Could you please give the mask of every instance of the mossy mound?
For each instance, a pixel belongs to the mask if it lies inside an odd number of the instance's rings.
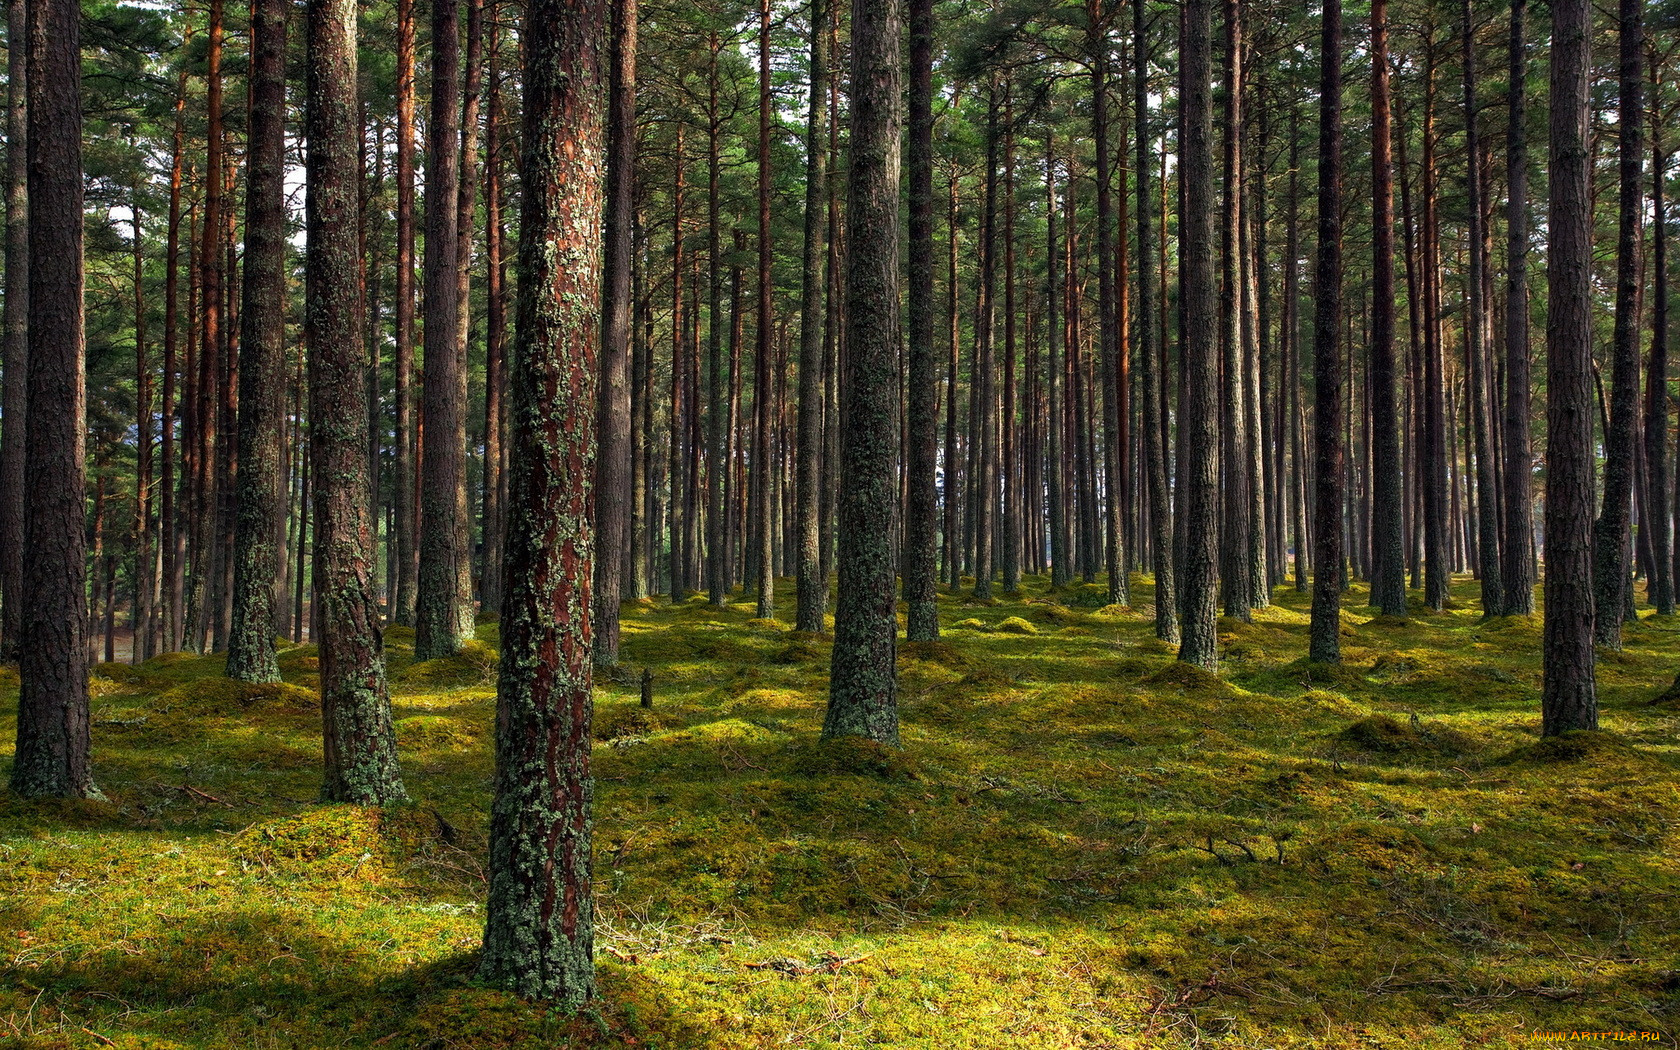
[[[1185,694],[1230,695],[1234,692],[1232,686],[1217,675],[1197,665],[1183,661],[1174,661],[1144,680],[1146,684],[1159,688],[1175,688]]]
[[[1038,628],[1028,620],[1018,616],[1012,616],[1006,618],[995,626],[994,630],[1000,633],[1023,635],[1033,635],[1038,633]]]
[[[437,715],[417,715],[395,721],[395,730],[398,749],[408,754],[441,750],[462,750],[480,745],[484,736],[481,726],[459,718]]]
[[[1091,613],[1092,616],[1108,619],[1120,618],[1133,614],[1134,610],[1127,606],[1119,604],[1105,604]]]
[[[236,860],[248,868],[259,868],[272,873],[317,876],[327,874],[345,876],[399,864],[411,857],[430,834],[426,820],[414,809],[381,810],[346,805],[324,805],[311,808],[297,815],[260,823],[237,835],[231,852]]]
[[[618,705],[609,707],[596,707],[592,725],[592,734],[595,740],[608,741],[646,736],[672,728],[681,724],[680,719],[658,710],[628,705]]]
[[[860,736],[845,736],[833,739],[819,739],[802,742],[789,749],[788,757],[794,774],[809,777],[853,776],[886,780],[899,779],[915,779],[912,761],[903,750],[886,746]]]
[[[485,683],[495,680],[499,658],[499,652],[481,639],[468,640],[454,655],[414,663],[396,675],[398,680],[412,685],[435,686],[468,685]]]
[[[309,644],[282,650],[277,655],[277,664],[282,673],[319,673],[319,654],[317,645]]]
[[[1635,757],[1638,753],[1626,740],[1616,734],[1604,731],[1576,730],[1542,739],[1538,742],[1515,749],[1497,760],[1499,765],[1542,765],[1586,761],[1600,762]]]
[[[969,658],[959,649],[948,642],[937,640],[904,642],[900,644],[897,651],[900,660],[909,659],[920,660],[950,669],[961,669],[969,666]]]
[[[967,618],[951,625],[951,629],[984,632],[991,632],[992,626],[976,618]]]
[[[1347,663],[1328,663],[1316,661],[1303,657],[1289,663],[1282,669],[1290,678],[1305,684],[1320,686],[1335,686],[1343,689],[1360,687],[1367,684],[1364,673]]]
[[[388,647],[404,647],[412,650],[415,640],[416,632],[413,627],[404,625],[393,625],[385,628],[382,635],[384,644]]]
[[[1355,722],[1337,734],[1338,741],[1357,751],[1393,758],[1455,756],[1471,750],[1472,742],[1461,733],[1441,725],[1427,725],[1417,721],[1407,725],[1383,715],[1374,715]]]
[[[789,632],[787,636],[791,639],[787,645],[777,650],[771,658],[777,664],[789,665],[825,661],[832,655],[832,640],[823,636],[806,632]]]
[[[1357,714],[1360,710],[1359,706],[1340,693],[1318,689],[1311,689],[1298,698],[1301,704],[1310,708],[1338,715],[1349,716]]]
[[[160,695],[156,701],[161,712],[230,716],[245,711],[257,710],[277,714],[311,714],[320,710],[320,695],[314,690],[283,682],[262,684],[248,683],[225,678],[199,680],[173,687]]]
[[[1680,708],[1680,675],[1677,675],[1672,684],[1649,701],[1650,705],[1676,708]]]
[[[140,670],[127,664],[112,662],[103,662],[96,665],[90,673],[95,677],[102,678],[112,682],[127,684],[137,683],[145,680],[145,676]]]
[[[1361,626],[1379,629],[1401,629],[1411,626],[1411,621],[1408,617],[1383,614],[1364,621]]]

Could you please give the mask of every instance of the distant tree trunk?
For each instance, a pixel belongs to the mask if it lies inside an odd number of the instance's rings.
[[[825,738],[856,735],[889,745],[897,745],[895,574],[890,534],[895,502],[898,432],[898,233],[901,119],[900,0],[852,0],[852,133],[847,214],[848,254],[842,471],[846,482],[840,494],[837,610],[829,702],[822,731]]]
[[[1506,294],[1504,343],[1505,395],[1503,424],[1505,512],[1502,572],[1507,615],[1533,615],[1534,609],[1535,559],[1532,494],[1530,317],[1527,260],[1529,248],[1529,219],[1525,84],[1527,69],[1524,19],[1528,0],[1512,0],[1510,17],[1507,116]]]
[[[1047,128],[1045,134],[1046,208],[1046,261],[1048,272],[1045,300],[1047,349],[1046,384],[1048,407],[1047,484],[1051,583],[1053,587],[1062,588],[1071,582],[1071,556],[1067,524],[1068,487],[1065,470],[1065,372],[1062,321],[1058,310],[1062,297],[1061,250],[1057,237],[1057,218],[1060,207],[1056,187],[1058,168],[1053,129]],[[950,497],[950,469],[946,471],[948,501]],[[955,371],[953,361],[951,384],[954,401]]]
[[[946,367],[944,475],[943,479],[945,578],[953,591],[961,586],[962,541],[959,528],[962,487],[961,455],[958,445],[958,375],[960,352],[960,301],[958,267],[959,244],[958,179],[954,172],[949,179],[946,301],[949,325]],[[1050,296],[1053,300],[1057,295],[1054,254],[1054,217],[1050,221],[1052,251]]]
[[[979,264],[981,276],[977,287],[973,362],[970,386],[970,473],[969,498],[974,525],[974,596],[982,600],[991,598],[995,566],[995,527],[997,496],[995,458],[994,378],[997,169],[999,141],[997,90],[995,84],[988,91],[984,202]]]
[[[684,459],[686,406],[685,375],[687,357],[686,343],[684,284],[686,263],[683,224],[686,183],[686,171],[684,153],[684,127],[680,124],[676,128],[675,171],[672,211],[672,347],[669,482],[670,486],[669,543],[670,599],[674,603],[685,597],[687,576],[683,553],[685,531],[684,512],[686,504]]]
[[[252,5],[252,42],[244,281],[240,340],[238,457],[232,619],[226,671],[229,678],[260,683],[280,681],[275,649],[276,604],[286,504],[283,500],[281,456],[285,387],[284,361],[286,260],[285,167],[285,116],[286,0],[259,0]]]
[[[178,517],[176,470],[177,443],[175,433],[180,371],[178,354],[180,226],[184,152],[184,129],[187,71],[183,70],[178,77],[170,180],[168,229],[166,233],[163,384],[160,426],[161,438],[159,539],[162,553],[161,599],[158,610],[160,646],[167,652],[179,649],[182,626],[185,531]]]
[[[772,107],[770,53],[770,0],[760,0],[758,147],[757,153],[758,167],[757,380],[754,393],[757,433],[754,448],[754,470],[759,479],[759,514],[753,526],[757,541],[755,593],[757,597],[756,614],[760,619],[773,619],[775,551],[774,538],[775,503],[773,499],[772,472],[780,461],[772,449],[772,408],[776,401],[772,393],[772,312],[770,208],[771,202],[770,132]]]
[[[631,482],[631,410],[629,372],[632,331],[632,282],[635,197],[636,107],[636,55],[638,0],[617,0],[611,8],[610,97],[608,109],[605,239],[599,418],[599,452],[595,467],[597,557],[595,562],[594,663],[599,667],[616,666],[619,656],[619,619],[630,524]]]
[[[1156,135],[1149,118],[1149,29],[1146,0],[1133,0],[1135,85],[1134,108],[1137,130],[1136,176],[1138,208],[1138,234],[1137,271],[1138,305],[1134,337],[1138,362],[1142,411],[1144,472],[1149,511],[1152,569],[1155,579],[1155,637],[1175,645],[1179,640],[1173,542],[1172,512],[1160,407],[1165,374],[1166,346],[1160,346],[1161,367],[1157,366],[1154,311],[1157,279],[1153,270],[1155,221],[1152,215],[1153,142]]]
[[[724,606],[727,596],[723,494],[723,480],[728,468],[725,461],[724,410],[725,390],[722,299],[725,274],[721,236],[721,139],[724,121],[720,100],[720,52],[723,45],[714,29],[709,40],[708,90],[707,217],[707,310],[705,431],[695,444],[704,448],[704,548],[700,558],[705,570],[705,586],[712,606]],[[702,550],[697,532],[695,550]]]
[[[1591,7],[1587,0],[1554,0],[1551,76],[1547,362],[1547,479],[1546,483],[1543,678],[1543,733],[1550,735],[1598,726],[1594,673],[1593,513],[1593,396],[1590,305],[1591,237],[1590,143]]]
[[[1300,117],[1298,104],[1291,107],[1284,287],[1287,372],[1285,386],[1288,401],[1286,426],[1293,476],[1287,510],[1291,529],[1291,544],[1294,554],[1294,585],[1297,593],[1307,590],[1308,542],[1304,496],[1308,475],[1304,437],[1304,416],[1301,387],[1300,210]]]
[[[1372,139],[1373,245],[1373,297],[1371,323],[1370,388],[1373,446],[1373,496],[1371,604],[1387,616],[1404,617],[1407,611],[1403,518],[1404,496],[1400,435],[1402,424],[1397,401],[1395,330],[1394,214],[1391,92],[1389,70],[1387,0],[1373,0],[1371,18],[1373,135]]]
[[[1091,124],[1095,155],[1099,357],[1098,364],[1103,392],[1103,465],[1107,510],[1103,523],[1104,562],[1108,575],[1108,603],[1125,604],[1128,600],[1121,543],[1119,492],[1121,425],[1118,384],[1119,356],[1119,311],[1114,269],[1114,223],[1110,163],[1107,74],[1109,39],[1099,0],[1087,0],[1087,15],[1090,28]]]
[[[480,572],[480,603],[483,614],[499,617],[502,599],[502,556],[505,530],[506,388],[506,261],[503,226],[502,119],[498,29],[496,25],[497,8],[493,6],[490,31],[485,176],[486,231],[485,235],[486,281],[485,449],[482,518],[482,558]]]
[[[1016,594],[1020,587],[1021,499],[1017,334],[1016,289],[1016,195],[1013,84],[1005,84],[1003,213],[1004,345],[1002,408],[999,428],[999,476],[1002,514],[998,531],[998,557],[1005,593]]]
[[[401,625],[413,625],[418,587],[418,553],[415,538],[416,507],[415,463],[418,440],[413,391],[415,316],[415,113],[416,73],[415,52],[416,18],[413,0],[397,0],[397,152],[397,241],[394,369],[394,540],[396,569],[393,581],[392,622]]]
[[[1254,480],[1248,472],[1247,425],[1243,387],[1245,344],[1242,320],[1242,256],[1240,230],[1242,211],[1242,128],[1245,85],[1241,7],[1239,0],[1224,0],[1224,60],[1225,70],[1221,130],[1224,147],[1224,199],[1219,222],[1223,270],[1221,279],[1219,315],[1221,480],[1222,508],[1220,581],[1223,587],[1225,615],[1249,621],[1252,603],[1249,536],[1250,488]]]
[[[424,660],[450,655],[474,635],[470,592],[462,594],[463,568],[469,563],[466,547],[465,428],[466,369],[465,347],[459,337],[460,298],[457,274],[457,250],[461,98],[459,0],[432,0],[432,87],[426,179],[425,300],[423,402],[425,436],[421,450],[420,562],[416,611],[415,659]]]
[[[1668,372],[1669,284],[1667,258],[1666,204],[1664,180],[1669,162],[1660,138],[1661,122],[1658,115],[1660,98],[1654,90],[1651,123],[1653,168],[1652,189],[1653,211],[1653,331],[1646,377],[1645,431],[1644,435],[1648,477],[1646,520],[1651,537],[1652,569],[1648,592],[1658,615],[1673,615],[1675,611],[1672,510],[1669,498],[1670,478],[1668,451]],[[1657,70],[1653,68],[1653,89],[1658,85]]]
[[[1346,366],[1338,334],[1341,319],[1343,266],[1342,253],[1342,14],[1340,0],[1325,0],[1322,17],[1319,156],[1318,247],[1315,278],[1314,371],[1315,550],[1310,657],[1315,662],[1340,663],[1340,601],[1345,569],[1342,517],[1346,478],[1342,429],[1344,417],[1343,389],[1346,382]]]
[[[147,348],[146,308],[144,290],[144,256],[140,191],[141,173],[137,173],[132,196],[133,234],[132,248],[135,340],[136,444],[135,522],[134,527],[135,569],[131,618],[132,637],[130,663],[137,664],[152,655],[153,619],[157,565],[153,545],[152,513],[153,439],[152,391],[154,379]]]
[[[310,447],[314,479],[314,638],[319,645],[321,690],[325,728],[323,801],[385,806],[407,799],[398,768],[375,595],[371,592],[372,530],[367,502],[365,440],[367,411],[358,305],[357,210],[356,9],[351,0],[309,0],[307,7],[308,48],[306,262],[311,436]]]
[[[1643,0],[1621,0],[1619,9],[1620,87],[1618,110],[1620,152],[1617,268],[1609,424],[1606,430],[1603,501],[1594,536],[1595,638],[1596,644],[1619,650],[1624,609],[1631,608],[1631,532],[1640,407],[1638,338],[1643,277],[1641,251],[1643,132]]]
[[[492,811],[486,931],[478,978],[520,994],[576,1007],[594,998],[589,746],[591,711],[592,462],[596,444],[596,343],[599,335],[601,220],[608,106],[609,22],[606,0],[531,0],[525,17],[524,144],[518,328],[511,377],[514,402],[502,660],[498,686],[495,793]]]
[[[91,776],[85,542],[85,360],[82,257],[83,221],[82,129],[79,6],[66,0],[34,0],[29,6],[25,36],[27,55],[28,340],[27,417],[31,422],[24,473],[31,493],[24,506],[22,616],[16,746],[9,788],[19,796],[102,797]]]
[[[1435,67],[1433,35],[1425,41],[1425,95],[1422,136],[1420,264],[1423,305],[1423,389],[1420,395],[1423,420],[1423,451],[1421,467],[1423,498],[1425,598],[1432,609],[1443,609],[1450,596],[1453,550],[1449,502],[1453,491],[1450,454],[1447,446],[1450,427],[1447,411],[1442,342],[1438,200],[1436,178]]]
[[[1475,463],[1477,565],[1484,617],[1499,616],[1504,610],[1497,487],[1488,414],[1487,352],[1484,344],[1488,329],[1484,281],[1486,265],[1484,215],[1477,108],[1474,25],[1471,1],[1467,0],[1464,7],[1463,72],[1467,160],[1466,165],[1469,273],[1465,337],[1467,405]]]
[[[826,111],[828,82],[827,11],[830,0],[812,0],[809,99],[806,138],[805,206],[801,282],[800,359],[798,397],[798,456],[796,482],[796,511],[798,542],[796,593],[796,629],[809,632],[823,631],[828,582],[822,571],[820,515],[824,427],[824,275],[827,187]]]
[[[0,406],[0,657],[8,661],[18,659],[23,617],[23,556],[25,463],[24,424],[27,397],[29,250],[27,134],[27,46],[8,47],[7,68],[7,174],[4,312],[4,343],[0,365],[4,385],[3,402]],[[7,0],[7,40],[22,42],[26,35],[26,0]]]

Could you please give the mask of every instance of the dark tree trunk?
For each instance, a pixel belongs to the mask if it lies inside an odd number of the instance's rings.
[[[1471,0],[1466,0],[1464,9],[1463,74],[1466,129],[1469,280],[1468,314],[1465,320],[1468,392],[1466,397],[1475,462],[1475,494],[1477,505],[1477,563],[1484,617],[1501,615],[1506,605],[1503,592],[1497,486],[1490,434],[1486,339],[1488,331],[1484,282],[1486,266],[1485,227],[1476,95],[1475,34]]]
[[[1062,297],[1061,249],[1057,237],[1057,219],[1060,206],[1056,189],[1058,166],[1052,129],[1047,128],[1045,139],[1046,203],[1046,261],[1048,272],[1045,301],[1047,356],[1048,439],[1047,446],[1047,483],[1051,582],[1055,588],[1065,587],[1071,580],[1071,556],[1067,522],[1068,487],[1065,469],[1065,373],[1062,319],[1058,310]],[[951,470],[946,470],[947,501],[951,499]],[[955,372],[953,355],[950,396],[955,399]],[[952,274],[955,278],[955,256],[953,250]],[[953,249],[956,217],[953,210]]]
[[[1343,266],[1342,253],[1342,14],[1340,0],[1326,0],[1322,17],[1319,156],[1318,245],[1315,279],[1314,368],[1314,463],[1315,473],[1314,578],[1309,657],[1316,662],[1340,663],[1340,597],[1344,586],[1343,507],[1346,483],[1343,440],[1345,362],[1338,331],[1341,319]]]
[[[1547,361],[1547,476],[1546,480],[1543,679],[1543,733],[1550,735],[1598,726],[1594,675],[1593,500],[1593,394],[1590,309],[1591,239],[1590,145],[1591,7],[1587,0],[1554,0],[1551,77]]]
[[[703,447],[705,467],[703,477],[697,465],[694,474],[704,485],[704,547],[696,532],[697,569],[703,562],[705,586],[711,605],[723,606],[727,599],[726,559],[724,555],[724,531],[723,480],[728,468],[725,458],[725,389],[722,304],[725,269],[721,236],[721,139],[724,121],[720,100],[720,39],[714,30],[709,38],[707,192],[707,310],[705,426],[703,439],[697,435],[695,451]]]
[[[847,482],[840,491],[837,611],[829,703],[822,732],[825,738],[855,735],[893,746],[897,744],[895,574],[890,535],[895,504],[898,433],[898,282],[899,148],[901,132],[900,0],[852,0],[852,146],[848,176],[845,377],[845,408],[842,424],[842,472]]]
[[[1661,125],[1657,115],[1659,98],[1654,96],[1651,120],[1653,169],[1652,188],[1653,210],[1653,331],[1646,377],[1645,431],[1644,436],[1647,467],[1647,506],[1645,519],[1651,538],[1652,568],[1648,590],[1651,602],[1659,615],[1674,615],[1675,607],[1673,548],[1673,521],[1671,517],[1668,445],[1668,372],[1669,284],[1667,258],[1666,203],[1664,182],[1668,161],[1660,139]]]
[[[415,310],[415,106],[416,84],[415,41],[416,29],[415,0],[397,0],[397,151],[397,236],[394,370],[394,542],[396,569],[392,583],[392,622],[401,625],[414,624],[418,568],[416,537],[415,463],[418,439],[413,390]]]
[[[757,144],[758,178],[758,238],[756,376],[754,395],[756,422],[753,469],[758,481],[758,514],[752,526],[756,539],[755,568],[756,615],[762,619],[773,619],[775,562],[774,523],[777,516],[772,473],[781,461],[773,450],[774,372],[772,365],[773,350],[770,216],[771,196],[770,133],[772,105],[770,55],[770,0],[760,0],[758,140]]]
[[[1103,475],[1107,502],[1102,539],[1110,604],[1125,604],[1129,600],[1121,543],[1120,520],[1122,510],[1117,497],[1120,486],[1120,443],[1122,439],[1118,381],[1119,361],[1119,311],[1114,269],[1114,223],[1110,166],[1107,72],[1109,42],[1106,21],[1099,0],[1086,0],[1090,31],[1092,114],[1091,119],[1095,158],[1098,294],[1099,367],[1103,394]]]
[[[358,305],[357,209],[356,7],[350,0],[310,0],[307,6],[308,46],[306,263],[312,468],[314,477],[314,639],[318,642],[325,732],[323,800],[383,806],[407,799],[398,768],[375,596],[372,591],[372,525],[366,485],[366,389]]]
[[[1155,326],[1154,220],[1152,213],[1153,144],[1155,132],[1149,122],[1149,29],[1146,0],[1134,0],[1135,117],[1137,125],[1136,177],[1138,208],[1138,255],[1137,272],[1138,306],[1134,331],[1142,402],[1143,462],[1149,514],[1152,566],[1155,582],[1155,628],[1157,639],[1176,644],[1179,640],[1174,562],[1172,512],[1160,407],[1165,374],[1165,346],[1161,345],[1159,366],[1154,336]]]
[[[280,456],[285,398],[284,329],[286,230],[284,171],[286,18],[286,0],[258,0],[253,6],[245,255],[239,376],[240,390],[232,621],[226,670],[229,678],[262,683],[280,681],[275,649],[276,583],[280,576],[280,543],[285,517]]]
[[[29,4],[25,37],[27,43],[28,337],[27,417],[31,422],[24,467],[31,495],[24,508],[22,614],[16,747],[9,788],[20,796],[101,797],[91,777],[85,542],[85,362],[82,253],[83,221],[82,129],[79,6],[66,0],[36,0]]]
[[[1640,408],[1639,331],[1642,279],[1641,246],[1643,135],[1643,0],[1621,0],[1619,11],[1619,215],[1610,411],[1605,437],[1603,500],[1594,535],[1595,643],[1619,650],[1624,609],[1631,608],[1631,531]]]
[[[605,0],[533,0],[527,7],[518,327],[510,376],[514,402],[502,657],[498,688],[495,791],[492,813],[486,929],[478,976],[522,995],[576,1007],[594,997],[589,741],[591,712],[592,461],[595,453],[597,342],[600,324],[601,172],[605,166],[610,48]]]
[[[507,409],[506,386],[506,256],[504,248],[500,62],[500,38],[493,6],[491,21],[486,132],[485,183],[486,230],[485,236],[486,290],[485,440],[482,521],[482,555],[479,587],[481,611],[488,616],[499,616],[502,599],[502,557],[505,529],[505,476]]]
[[[907,609],[907,640],[935,640],[939,633],[936,597],[938,414],[938,349],[935,345],[932,116],[932,60],[934,25],[933,0],[909,0],[910,69],[909,100],[909,170],[908,317],[909,369],[906,417],[909,439],[906,451],[909,495],[904,526],[903,591]]]
[[[827,598],[827,578],[823,571],[820,522],[824,431],[824,275],[827,187],[826,111],[828,82],[827,9],[831,0],[812,0],[809,102],[806,137],[805,205],[803,238],[798,405],[798,461],[796,465],[796,518],[798,541],[796,592],[796,629],[809,632],[822,632]]]
[[[131,619],[132,637],[130,663],[138,664],[152,655],[153,621],[157,572],[152,515],[153,483],[153,436],[152,394],[154,379],[147,347],[147,315],[144,291],[144,250],[140,185],[141,176],[138,172],[132,198],[133,220],[133,239],[132,246],[135,340],[136,442],[135,527],[134,536],[135,567]]]
[[[1242,311],[1242,255],[1240,229],[1242,210],[1242,131],[1244,82],[1241,6],[1238,0],[1224,0],[1224,52],[1225,80],[1221,121],[1224,158],[1224,198],[1219,221],[1222,265],[1219,325],[1222,537],[1220,574],[1226,615],[1245,621],[1251,619],[1250,512],[1250,488],[1254,481],[1248,471],[1247,422],[1243,392],[1245,345]]]
[[[27,397],[29,253],[27,131],[27,46],[9,47],[7,63],[7,184],[3,355],[0,359],[4,385],[3,403],[0,407],[0,658],[10,661],[18,658],[23,614],[23,557],[25,460],[24,423]],[[26,0],[7,0],[7,40],[23,42],[26,35]]]
[[[1407,610],[1403,521],[1404,499],[1400,434],[1402,425],[1397,400],[1395,333],[1395,300],[1392,120],[1386,0],[1373,0],[1371,17],[1373,140],[1373,297],[1371,321],[1370,388],[1373,447],[1373,496],[1371,605],[1388,616],[1403,617]]]
[[[599,447],[595,470],[597,556],[595,564],[594,665],[608,668],[619,663],[620,605],[629,536],[631,500],[631,410],[629,372],[632,331],[632,285],[635,182],[637,0],[620,0],[612,5],[608,128],[603,301],[599,412]]]
[[[415,659],[424,660],[450,655],[473,636],[465,485],[466,349],[459,332],[462,305],[457,275],[461,94],[459,0],[432,0],[432,90],[426,180],[425,299],[423,402],[425,436],[421,451],[420,561],[416,613]]]
[[[1180,493],[1177,501],[1186,523],[1181,579],[1181,641],[1178,658],[1210,670],[1217,668],[1216,606],[1219,544],[1219,445],[1218,420],[1217,293],[1213,269],[1213,185],[1211,89],[1212,0],[1185,0],[1180,61],[1180,97],[1182,189],[1180,238],[1183,326],[1182,362],[1183,392],[1180,408]]]
[[[182,617],[185,530],[178,518],[176,471],[177,444],[175,429],[179,375],[178,340],[179,248],[184,152],[184,130],[187,72],[183,69],[178,80],[170,184],[168,229],[166,233],[163,384],[161,412],[160,486],[161,498],[159,535],[162,557],[162,592],[159,610],[161,648],[167,652],[179,648]]]

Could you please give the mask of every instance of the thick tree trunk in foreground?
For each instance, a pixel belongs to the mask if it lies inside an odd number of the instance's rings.
[[[621,0],[613,5],[607,165],[601,367],[599,391],[599,452],[595,468],[595,515],[596,531],[594,665],[607,668],[618,664],[620,610],[633,495],[631,472],[631,409],[629,375],[632,328],[632,286],[635,185],[637,0]]]
[[[1316,662],[1339,662],[1340,596],[1344,585],[1343,512],[1346,479],[1343,440],[1345,361],[1339,340],[1342,300],[1342,14],[1340,0],[1326,0],[1322,14],[1319,159],[1318,246],[1315,280],[1314,357],[1315,410],[1314,419],[1314,578],[1309,657]]]
[[[909,182],[910,204],[908,279],[909,365],[907,419],[910,434],[907,455],[909,494],[904,531],[903,588],[908,609],[907,638],[912,641],[937,639],[939,628],[935,596],[936,570],[938,420],[937,415],[939,354],[935,346],[934,259],[933,229],[932,86],[933,0],[909,0],[910,43],[909,138]]]
[[[1591,236],[1590,147],[1589,133],[1591,56],[1589,0],[1553,0],[1550,140],[1547,369],[1547,479],[1546,483],[1543,678],[1543,732],[1548,735],[1598,727],[1594,672],[1593,509],[1593,394],[1590,307]]]
[[[421,450],[420,552],[414,654],[417,661],[450,655],[473,636],[474,617],[471,599],[465,482],[466,348],[459,336],[460,298],[457,271],[461,75],[458,0],[432,0],[432,92],[426,179],[425,301],[423,399],[425,439]]]
[[[600,323],[601,179],[605,167],[609,21],[605,0],[532,0],[526,10],[523,180],[517,334],[510,376],[513,402],[507,547],[486,926],[478,977],[526,996],[576,1006],[594,997],[589,740],[591,710],[592,461],[596,450],[596,345]]]
[[[1373,246],[1373,297],[1371,323],[1370,389],[1373,445],[1372,556],[1371,605],[1390,617],[1407,614],[1403,525],[1404,495],[1400,439],[1401,425],[1396,386],[1393,161],[1388,41],[1387,0],[1373,0],[1371,17],[1373,134],[1372,138]]]
[[[857,735],[885,744],[897,744],[895,576],[891,532],[897,490],[898,420],[898,229],[901,68],[900,56],[901,0],[853,0],[853,130],[847,212],[846,341],[841,473],[846,482],[840,493],[837,611],[829,703],[823,729],[824,738]]]
[[[30,4],[26,34],[28,70],[28,392],[26,414],[32,423],[27,443],[25,472],[31,494],[24,507],[22,618],[17,737],[9,788],[19,796],[100,797],[91,777],[85,542],[85,376],[82,244],[83,237],[82,124],[78,5],[68,0],[36,0]]]
[[[1620,59],[1618,248],[1609,422],[1605,435],[1603,500],[1594,535],[1595,643],[1611,648],[1621,648],[1621,624],[1630,602],[1631,528],[1640,413],[1639,334],[1642,274],[1641,255],[1643,132],[1643,0],[1621,0],[1619,23]]]
[[[1212,254],[1214,244],[1211,95],[1211,0],[1186,0],[1180,61],[1182,200],[1181,246],[1183,395],[1180,408],[1180,463],[1178,508],[1185,521],[1184,554],[1181,569],[1181,641],[1178,658],[1212,671],[1217,666],[1216,605],[1218,583],[1219,513],[1218,368],[1216,326],[1217,303]]]
[[[318,644],[325,736],[324,800],[381,806],[407,800],[397,763],[376,602],[372,586],[373,536],[366,480],[366,391],[357,284],[358,138],[356,96],[356,7],[350,0],[308,0],[308,49],[306,262],[313,513],[314,638]]]
[[[823,260],[826,254],[826,206],[828,195],[826,106],[828,81],[828,5],[834,0],[812,0],[811,23],[810,92],[806,141],[805,204],[802,273],[799,383],[798,388],[798,460],[796,464],[796,628],[801,631],[822,632],[828,591],[821,549],[822,467],[824,439],[824,333],[825,329]]]
[[[253,5],[250,124],[243,301],[241,309],[239,433],[232,618],[226,675],[247,682],[273,682],[281,680],[275,654],[276,584],[280,577],[280,545],[286,509],[282,491],[281,448],[285,396],[284,347],[285,257],[286,249],[284,165],[285,113],[286,0],[261,0]]]

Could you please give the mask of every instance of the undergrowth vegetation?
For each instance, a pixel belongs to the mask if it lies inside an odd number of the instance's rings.
[[[283,653],[284,686],[247,687],[224,680],[219,657],[162,656],[139,668],[102,666],[94,683],[95,773],[109,802],[28,803],[0,794],[0,1040],[25,1047],[824,1047],[1529,1046],[1538,1032],[1680,1030],[1680,704],[1654,703],[1680,671],[1680,621],[1649,618],[1627,629],[1625,651],[1600,655],[1603,732],[1539,741],[1539,624],[1525,619],[1479,621],[1467,586],[1450,612],[1373,620],[1356,591],[1344,616],[1341,668],[1306,664],[1307,596],[1285,589],[1249,623],[1222,622],[1220,675],[1179,664],[1151,635],[1148,579],[1137,581],[1138,610],[1108,608],[1102,586],[1050,590],[1042,579],[996,603],[941,596],[942,640],[900,646],[903,750],[819,743],[830,641],[752,617],[751,602],[626,605],[622,668],[598,681],[595,749],[598,954],[604,1001],[574,1017],[473,985],[481,920],[494,710],[494,625],[460,657],[414,664],[407,631],[386,634],[398,743],[414,806],[382,813],[318,805],[320,712],[312,647]],[[0,679],[0,735],[13,739],[16,674]],[[653,672],[655,708],[638,706],[642,669]]]

